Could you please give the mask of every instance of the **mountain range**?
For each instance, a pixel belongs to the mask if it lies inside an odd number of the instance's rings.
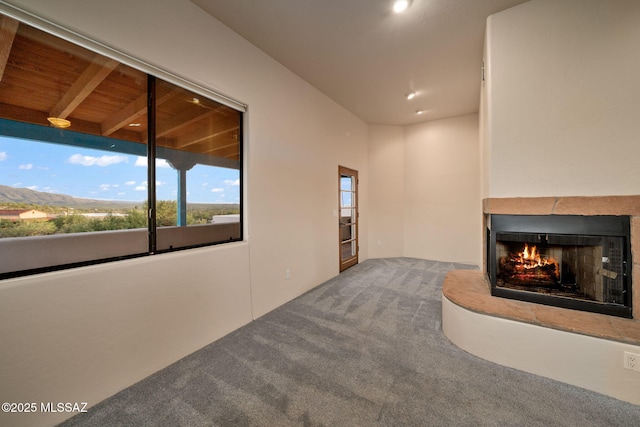
[[[0,185],[0,203],[18,203],[79,208],[92,209],[107,208],[111,209],[118,208],[131,208],[137,205],[141,205],[141,202],[116,201],[78,198],[62,194],[51,193],[36,191],[25,188],[17,188],[8,186]]]
[[[17,188],[8,186],[0,185],[0,206],[4,203],[19,203],[31,205],[35,205],[61,207],[67,207],[77,209],[107,210],[122,209],[131,209],[137,206],[142,208],[144,201],[123,201],[92,199],[72,197],[68,195],[36,191],[25,188]],[[189,209],[218,209],[226,212],[231,211],[235,212],[239,210],[239,204],[235,203],[228,204],[222,203],[188,203]]]

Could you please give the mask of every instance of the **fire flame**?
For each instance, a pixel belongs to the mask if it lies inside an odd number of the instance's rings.
[[[537,249],[535,245],[530,248],[528,244],[525,243],[523,252],[518,253],[519,262],[521,263],[524,268],[531,269],[548,265],[555,264],[555,260],[550,260],[541,256]]]

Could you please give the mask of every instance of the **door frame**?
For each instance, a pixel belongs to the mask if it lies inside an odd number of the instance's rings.
[[[339,271],[341,272],[358,263],[359,255],[359,213],[358,190],[359,182],[358,175],[358,171],[353,169],[342,166],[338,166],[338,239]],[[344,244],[342,231],[345,226],[342,222],[342,195],[343,191],[341,185],[342,177],[352,177],[355,181],[352,202],[354,212],[351,218],[356,220],[346,224],[350,227],[354,227],[355,231],[347,241],[355,245],[355,254],[348,258],[343,258],[343,244]]]

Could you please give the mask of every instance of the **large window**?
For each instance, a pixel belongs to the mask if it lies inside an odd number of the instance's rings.
[[[0,14],[0,209],[0,277],[4,278],[68,267],[238,240],[242,238],[241,212],[242,112],[216,101],[207,91],[188,89],[72,43]]]

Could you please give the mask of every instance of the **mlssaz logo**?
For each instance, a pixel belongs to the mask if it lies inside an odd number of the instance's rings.
[[[69,413],[78,413],[87,412],[87,402],[73,402],[75,403],[67,402],[41,402],[41,412],[58,413],[56,412]]]

